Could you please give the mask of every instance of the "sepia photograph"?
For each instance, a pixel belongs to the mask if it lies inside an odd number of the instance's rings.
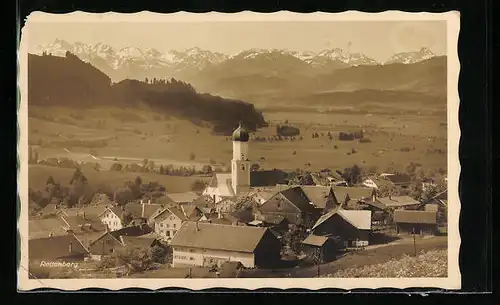
[[[47,288],[74,289],[93,287],[112,289],[138,287],[154,289],[173,287],[196,289],[215,287],[244,288],[338,288],[421,287],[460,288],[458,220],[459,216],[458,107],[458,13],[407,13],[395,11],[371,14],[358,12],[302,14],[287,12],[265,14],[253,13],[95,14],[79,12],[68,14],[31,13],[22,31],[19,54],[20,70],[19,144],[21,209],[19,223],[21,259],[18,282],[19,289]]]

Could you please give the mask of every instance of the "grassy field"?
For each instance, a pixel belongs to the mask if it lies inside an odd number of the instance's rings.
[[[332,274],[328,274],[324,277],[346,278],[373,277],[388,278],[392,278],[431,277],[447,277],[447,250],[434,250],[426,252],[421,252],[417,257],[406,255],[400,258],[391,260],[384,263],[366,266],[359,268],[352,268],[340,270]]]
[[[276,125],[286,122],[300,129],[303,140],[262,142],[252,141],[250,145],[250,159],[265,169],[278,168],[288,170],[299,168],[315,171],[323,168],[342,169],[356,164],[366,167],[376,167],[379,171],[396,170],[402,171],[409,162],[420,163],[425,170],[447,169],[447,130],[445,117],[434,115],[420,115],[368,114],[352,112],[329,112],[321,113],[312,108],[306,111],[289,108],[264,110],[264,115],[270,126],[259,130],[254,136],[265,137],[275,135]],[[188,121],[173,118],[144,109],[91,108],[83,110],[51,107],[42,108],[30,107],[29,142],[39,152],[39,159],[54,157],[65,157],[86,162],[100,162],[103,169],[107,169],[117,160],[122,163],[142,163],[143,159],[153,160],[156,165],[165,164],[200,167],[207,163],[228,165],[232,156],[232,143],[225,137],[212,135],[209,126],[200,127]],[[341,141],[336,138],[340,131],[351,132],[364,128],[366,138],[370,138],[370,143],[361,143],[357,140],[351,141]],[[154,180],[165,180],[166,188],[170,183],[174,189],[184,189],[185,182],[192,180],[174,177],[154,176]],[[103,180],[115,181],[129,178],[133,173],[100,173],[91,176],[107,176]],[[34,169],[30,176],[30,183],[37,184],[36,179],[45,179],[46,170]],[[312,132],[320,133],[320,138],[312,138]],[[334,136],[331,142],[326,135],[329,131]]]
[[[184,177],[161,175],[154,173],[136,173],[126,172],[98,171],[84,168],[82,171],[91,187],[96,187],[102,185],[108,185],[114,189],[123,186],[126,181],[133,181],[139,175],[144,183],[155,181],[164,186],[168,192],[183,192],[190,191],[193,182],[200,179],[208,182],[209,177],[192,176],[188,177]],[[44,188],[48,177],[52,176],[55,181],[64,185],[68,185],[75,169],[53,167],[41,165],[30,165],[28,170],[29,178],[29,186],[35,190],[40,190]]]

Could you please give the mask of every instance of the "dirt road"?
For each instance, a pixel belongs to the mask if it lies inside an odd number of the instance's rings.
[[[343,256],[332,262],[326,264],[320,265],[320,274],[331,274],[338,270],[369,265],[379,264],[404,255],[412,255],[414,251],[413,241],[410,237],[390,244],[356,252],[351,252]],[[315,277],[319,274],[317,266],[310,267],[283,269],[265,269],[245,270],[240,273],[240,277],[249,278],[289,277],[306,278]],[[417,252],[424,251],[428,251],[434,249],[442,249],[447,248],[447,236],[440,236],[438,237],[432,237],[424,239],[417,239],[416,244],[416,248]]]

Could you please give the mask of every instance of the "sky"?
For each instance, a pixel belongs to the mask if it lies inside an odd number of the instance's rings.
[[[264,22],[246,21],[241,22],[148,23],[116,22],[97,23],[75,22],[56,23],[40,22],[30,24],[28,46],[29,52],[34,52],[39,45],[53,42],[57,38],[71,43],[78,42],[93,44],[100,42],[116,48],[131,46],[143,49],[154,48],[162,52],[170,50],[181,50],[192,47],[198,47],[231,55],[250,48],[279,49],[286,49],[294,51],[310,51],[317,52],[329,48],[342,48],[351,52],[360,52],[380,61],[388,60],[394,53],[416,51],[423,47],[428,47],[437,55],[446,55],[446,21],[304,21]]]

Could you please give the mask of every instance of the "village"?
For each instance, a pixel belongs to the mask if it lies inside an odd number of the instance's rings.
[[[447,215],[447,190],[436,188],[437,181],[424,181],[420,187],[429,191],[427,196],[416,199],[406,193],[412,182],[409,175],[402,173],[383,173],[354,184],[337,172],[327,171],[302,174],[292,180],[279,169],[259,170],[252,168],[249,130],[241,123],[231,136],[233,156],[229,173],[215,172],[206,186],[199,192],[194,191],[179,193],[164,192],[161,196],[141,198],[120,204],[103,193],[89,204],[71,207],[50,203],[29,219],[29,248],[30,272],[34,278],[72,277],[68,274],[49,274],[40,267],[44,263],[57,261],[78,263],[78,272],[90,278],[131,276],[136,277],[268,277],[295,276],[313,277],[325,275],[328,265],[352,253],[382,249],[393,249],[390,255],[397,255],[397,246],[406,245],[416,252],[417,244],[446,235]],[[382,186],[391,188],[391,192],[380,193]]]

